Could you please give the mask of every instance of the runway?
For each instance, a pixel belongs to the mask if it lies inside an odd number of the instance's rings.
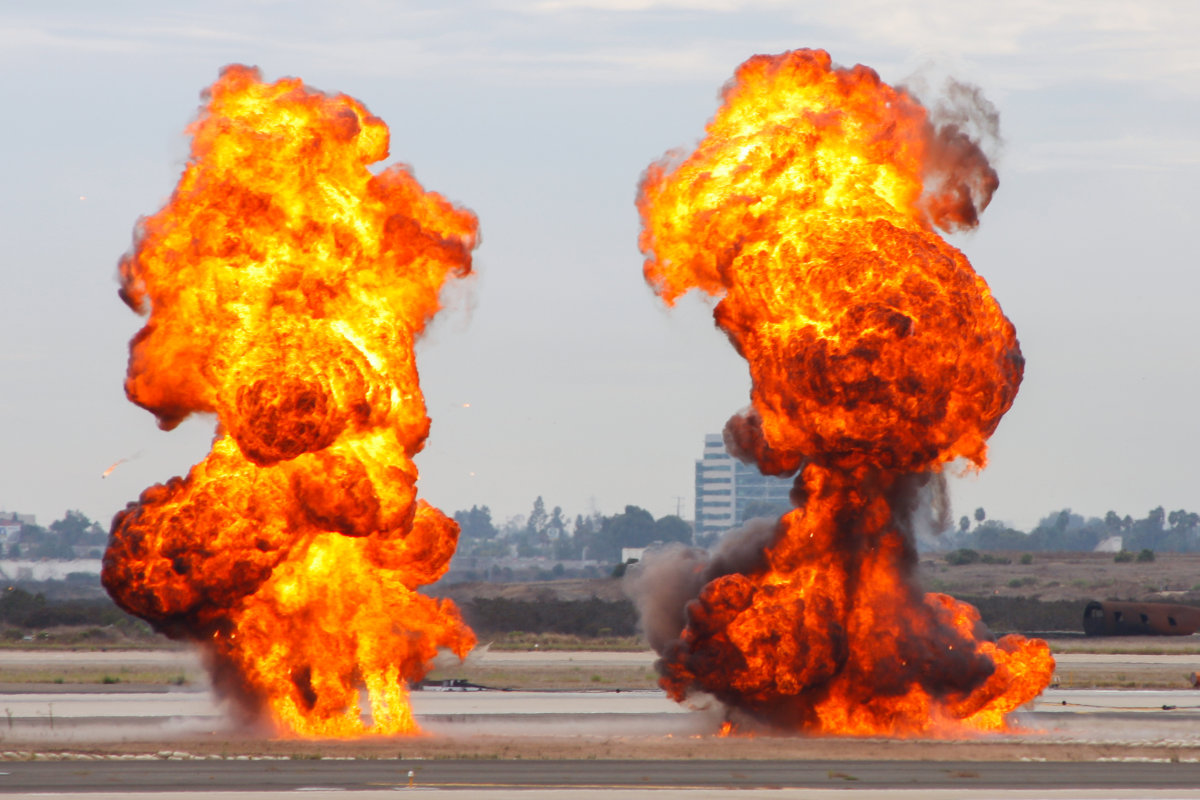
[[[87,687],[40,688],[0,693],[0,791],[10,796],[26,793],[149,792],[166,797],[217,797],[211,792],[306,792],[307,796],[404,791],[413,797],[438,797],[450,792],[474,798],[604,797],[718,797],[733,789],[741,796],[901,798],[906,790],[914,800],[943,797],[1200,798],[1200,691],[1051,689],[1016,715],[1019,729],[1009,734],[945,740],[838,739],[772,735],[719,737],[722,710],[714,704],[678,705],[657,691],[417,691],[411,694],[416,717],[426,735],[418,737],[371,737],[347,742],[290,740],[238,727],[206,687]],[[512,664],[565,664],[594,668],[649,664],[654,656],[643,653],[488,653],[488,661]],[[149,663],[187,670],[197,666],[185,652],[156,653],[53,653],[54,662],[118,664]],[[1130,663],[1185,668],[1196,656],[1123,656]],[[32,663],[48,654],[1,653],[0,668],[17,661]],[[1097,663],[1095,656],[1064,658],[1069,666]]]
[[[689,761],[608,760],[529,761],[293,760],[217,760],[177,761],[107,760],[71,763],[69,769],[57,762],[15,762],[1,765],[0,792],[132,792],[263,791],[408,789],[411,770],[413,788],[471,792],[517,789],[569,790],[592,789],[688,790],[693,789],[853,789],[863,792],[898,789],[1007,790],[1027,788],[1091,790],[1192,789],[1200,785],[1200,764],[1160,763],[1121,764],[1112,762],[1071,764],[982,762],[891,762],[850,760],[838,762],[711,760]]]
[[[723,718],[719,706],[701,701],[687,707],[669,700],[662,691],[426,691],[412,692],[413,713],[424,730],[439,736],[471,735],[548,736],[560,731],[576,735],[700,736],[715,733]],[[231,733],[237,729],[209,690],[166,689],[152,692],[40,692],[0,694],[0,742],[53,745],[125,738],[184,737],[206,733]],[[1023,739],[1135,743],[1165,742],[1200,746],[1200,692],[1188,690],[1142,690],[1051,689],[1016,715]]]

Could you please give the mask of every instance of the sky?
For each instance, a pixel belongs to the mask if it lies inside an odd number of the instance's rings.
[[[144,323],[117,298],[116,267],[139,217],[157,211],[170,195],[189,153],[185,128],[199,109],[201,93],[230,62],[257,65],[267,80],[296,75],[313,88],[355,96],[391,127],[391,162],[408,163],[424,186],[477,213],[482,234],[474,278],[447,291],[444,308],[416,353],[433,431],[418,461],[421,495],[447,512],[488,504],[498,521],[527,512],[538,495],[571,516],[641,506],[655,515],[692,515],[693,468],[704,438],[749,401],[747,367],[712,324],[710,301],[691,295],[668,311],[642,281],[635,194],[641,171],[672,148],[692,148],[716,109],[718,90],[746,57],[806,47],[826,49],[838,65],[866,64],[890,83],[937,87],[947,75],[977,85],[1000,112],[1002,144],[995,162],[1002,183],[976,232],[951,238],[985,278],[1016,328],[1027,363],[1021,392],[992,439],[988,469],[950,481],[956,516],[983,506],[989,517],[1027,528],[1052,510],[1144,516],[1151,507],[1200,509],[1195,450],[1200,437],[1196,186],[1200,175],[1200,4],[1169,0],[1011,0],[1002,3],[929,0],[840,0],[836,3],[711,0],[338,2],[7,1],[0,10],[0,166],[0,322],[0,509],[35,514],[42,525],[75,508],[104,524],[147,486],[185,472],[209,450],[215,420],[196,418],[167,434],[123,393],[128,340]]]

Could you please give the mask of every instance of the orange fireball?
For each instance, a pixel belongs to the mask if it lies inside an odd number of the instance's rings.
[[[720,298],[713,317],[750,365],[752,409],[730,421],[725,438],[732,451],[773,474],[797,474],[794,495],[803,501],[785,517],[760,569],[715,576],[688,605],[684,630],[663,650],[662,685],[677,699],[702,690],[759,720],[784,728],[839,734],[938,735],[965,729],[1003,729],[1007,713],[1041,693],[1054,667],[1046,643],[1010,636],[994,642],[973,608],[941,595],[923,595],[913,580],[916,556],[909,520],[915,496],[945,463],[961,457],[983,467],[987,441],[1017,393],[1024,364],[1012,326],[966,258],[933,230],[972,225],[999,182],[979,148],[954,126],[937,126],[913,96],[886,84],[868,67],[835,68],[825,52],[804,50],[747,60],[724,91],[723,103],[693,154],[653,164],[644,175],[639,195],[646,279],[669,305],[692,288]]]
[[[255,69],[231,65],[208,91],[201,115],[191,126],[192,156],[167,206],[139,223],[134,248],[120,263],[122,299],[149,319],[131,342],[126,393],[169,430],[193,412],[215,413],[219,424],[211,453],[182,479],[151,487],[115,518],[102,578],[114,600],[171,637],[201,642],[217,687],[253,718],[266,718],[280,731],[308,737],[413,732],[406,684],[422,677],[440,647],[464,655],[475,641],[452,602],[430,599],[416,590],[443,575],[457,543],[457,524],[417,498],[414,460],[430,430],[414,360],[414,342],[439,308],[439,291],[448,278],[468,276],[478,231],[475,215],[422,188],[405,166],[393,166],[374,174],[367,168],[388,156],[388,127],[352,97],[321,95],[292,78],[264,84]],[[365,691],[370,708],[360,708],[360,689]]]

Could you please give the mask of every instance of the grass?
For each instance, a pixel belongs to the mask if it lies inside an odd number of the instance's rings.
[[[520,690],[559,690],[606,689],[636,690],[657,688],[658,675],[653,671],[644,667],[624,665],[613,665],[584,672],[577,667],[569,665],[488,666],[485,662],[481,664],[466,664],[436,670],[426,677],[430,680],[464,679],[472,683],[493,688]]]
[[[202,674],[180,674],[178,667],[165,666],[161,668],[149,667],[130,668],[122,667],[114,673],[112,666],[78,666],[56,667],[49,663],[43,666],[15,667],[0,668],[0,684],[110,685],[119,684],[129,684],[155,686],[183,686],[205,680]]]
[[[1147,643],[1148,637],[1103,637],[1101,638],[1089,638],[1052,640],[1049,642],[1053,653],[1075,654],[1117,654],[1140,655],[1189,655],[1200,654],[1200,643],[1193,637],[1158,637]]]
[[[500,651],[525,651],[529,650],[591,652],[639,652],[647,649],[645,642],[638,636],[585,637],[567,634],[512,632],[499,634],[494,637],[480,636],[484,640],[490,639],[492,649]]]

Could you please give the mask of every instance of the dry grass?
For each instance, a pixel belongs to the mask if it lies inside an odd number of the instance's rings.
[[[1104,654],[1163,655],[1200,655],[1200,637],[1194,636],[1164,637],[1142,636],[1126,636],[1124,637],[1083,637],[1068,639],[1049,639],[1049,643],[1054,653]]]
[[[927,553],[921,556],[919,576],[926,589],[967,596],[995,595],[1005,597],[1028,597],[1048,601],[1063,600],[1130,599],[1200,605],[1200,554],[1163,554],[1154,562],[1115,563],[1111,553],[1032,553],[1031,564],[1020,564],[1021,552],[999,554],[1010,560],[1009,564],[975,564],[956,566],[948,565],[943,556]]]
[[[651,669],[627,665],[581,666],[564,665],[490,666],[485,663],[479,665],[469,664],[436,670],[427,677],[431,680],[460,679],[492,688],[520,690],[579,690],[592,689],[615,690],[653,689],[657,687],[657,674]]]
[[[41,684],[65,687],[94,685],[175,686],[202,685],[208,681],[203,673],[181,670],[177,667],[165,667],[161,668],[142,666],[137,667],[113,666],[55,666],[49,653],[47,665],[33,667],[0,667],[0,685],[16,685]]]
[[[1200,755],[1200,746],[1185,743],[1161,744],[1068,742],[1039,739],[1025,740],[1018,736],[979,737],[948,741],[923,739],[897,740],[772,735],[719,737],[715,735],[668,736],[647,735],[547,737],[525,736],[456,736],[368,737],[348,741],[272,738],[248,733],[240,736],[182,738],[166,743],[158,740],[93,743],[69,748],[70,752],[94,755],[157,753],[167,747],[194,757],[263,756],[290,759],[354,758],[368,760],[406,759],[405,769],[421,767],[413,759],[527,759],[540,760],[563,759],[599,760],[620,759],[657,760],[716,759],[747,760],[777,759],[829,761],[832,769],[843,760],[936,761],[1011,761],[1023,759],[1053,761],[1090,761],[1113,756],[1129,759],[1196,760]],[[14,752],[18,759],[27,753]]]
[[[524,632],[511,632],[490,638],[490,648],[500,651],[521,651],[540,650],[545,651],[630,652],[638,652],[646,649],[646,643],[638,636],[586,637],[568,634],[546,633],[537,634]]]
[[[486,659],[442,667],[426,676],[431,680],[459,679],[494,689],[563,691],[604,690],[645,690],[657,688],[657,675],[651,667],[623,664],[489,664]],[[0,691],[36,686],[47,691],[69,691],[74,687],[95,687],[105,685],[122,688],[206,685],[208,679],[202,671],[171,666],[55,665],[53,653],[48,653],[46,663],[38,666],[0,667]],[[1141,688],[1174,689],[1191,688],[1191,671],[1200,668],[1200,656],[1195,664],[1113,663],[1058,664],[1053,685],[1062,688]],[[1079,650],[1053,641],[1054,652],[1119,654],[1129,652],[1145,655],[1192,653],[1190,649],[1155,648],[1147,645],[1138,646],[1138,640],[1124,638],[1089,649],[1082,643]]]

